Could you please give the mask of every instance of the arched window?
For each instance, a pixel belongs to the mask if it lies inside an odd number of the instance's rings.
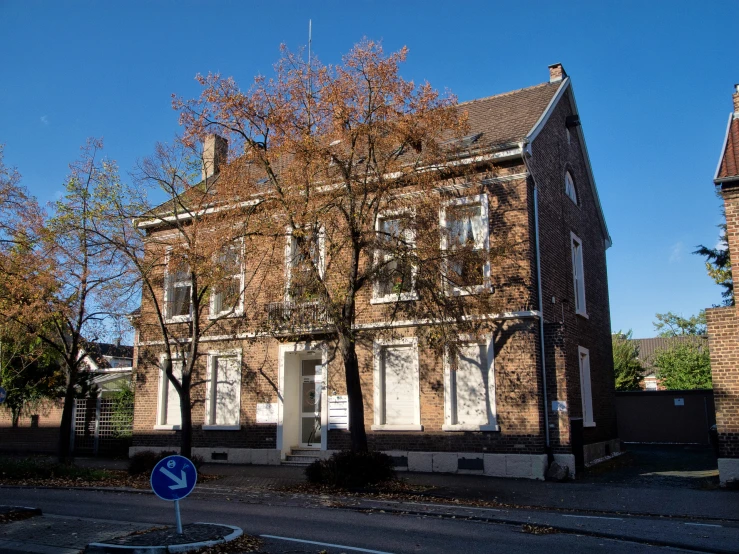
[[[567,171],[565,177],[565,192],[568,197],[577,205],[578,204],[577,195],[573,180],[571,174]]]

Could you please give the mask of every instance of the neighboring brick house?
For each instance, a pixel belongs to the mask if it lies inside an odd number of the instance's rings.
[[[739,368],[737,364],[739,357],[739,317],[736,306],[706,309],[713,386],[716,411],[716,419],[719,441],[719,455],[718,464],[721,483],[725,484],[730,481],[739,481]],[[714,180],[723,197],[726,219],[728,247],[731,254],[733,276],[739,275],[739,269],[737,265],[739,258],[739,83],[733,95],[733,104],[734,110],[730,115],[723,146]]]
[[[679,336],[675,337],[658,337],[642,339],[630,339],[637,346],[639,352],[638,359],[644,369],[643,376],[643,384],[645,390],[665,390],[660,384],[653,364],[655,355],[660,351],[664,350],[668,350],[677,344],[687,342],[698,342],[704,349],[708,338],[707,336]]]
[[[574,471],[576,462],[597,459],[619,450],[614,405],[614,384],[606,258],[611,242],[599,201],[570,80],[560,63],[550,66],[550,82],[461,104],[460,109],[468,111],[473,141],[495,161],[479,179],[485,193],[464,199],[479,207],[468,223],[491,243],[497,234],[516,233],[516,264],[489,268],[489,280],[506,307],[497,314],[487,314],[490,331],[488,342],[465,347],[464,356],[472,360],[470,367],[458,366],[455,389],[444,360],[425,347],[415,331],[421,321],[387,321],[368,295],[358,299],[365,307],[356,325],[369,329],[392,329],[396,337],[358,347],[369,446],[393,454],[399,470],[463,472],[542,479],[552,458]],[[206,337],[204,362],[199,366],[204,382],[209,382],[212,367],[224,368],[224,385],[193,388],[193,452],[210,460],[237,463],[289,463],[299,449],[304,456],[321,457],[348,446],[342,361],[330,356],[321,335],[277,339],[245,329],[231,336]],[[139,359],[136,374],[136,397],[133,451],[177,448],[179,418],[176,396],[159,369]],[[232,399],[220,421],[213,420],[212,407],[219,394]],[[206,143],[206,157],[223,155],[224,141],[217,138]],[[479,415],[472,422],[459,415],[464,407]],[[306,398],[316,403],[314,413],[303,414]],[[456,392],[462,385],[475,393],[465,398]],[[170,232],[153,225],[151,234]],[[185,307],[177,305],[175,313],[187,313]],[[178,298],[174,288],[169,298]]]

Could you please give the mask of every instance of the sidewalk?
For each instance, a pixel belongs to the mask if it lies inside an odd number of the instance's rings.
[[[448,499],[452,501],[479,500],[495,501],[515,507],[536,507],[580,511],[678,516],[695,518],[739,520],[739,492],[723,490],[700,490],[684,488],[605,483],[567,482],[561,483],[467,475],[412,473],[400,472],[398,476],[409,483],[433,488],[425,493],[426,496]],[[273,489],[305,482],[302,468],[286,466],[247,466],[207,464],[200,470],[206,474],[221,475],[220,479],[203,484],[200,490],[226,490],[235,492]]]
[[[721,489],[705,490],[677,485],[674,480],[668,484],[662,479],[633,479],[631,473],[620,474],[617,466],[612,472],[605,468],[607,478],[603,479],[604,469],[600,467],[594,475],[587,475],[581,480],[562,483],[468,475],[399,472],[397,476],[409,483],[432,488],[424,493],[425,496],[447,499],[451,501],[480,500],[495,501],[512,507],[537,508],[624,514],[639,514],[739,521],[739,492]],[[303,468],[287,466],[245,466],[226,464],[204,464],[200,472],[221,477],[198,485],[195,492],[204,494],[227,491],[237,493],[273,490],[305,482]],[[84,465],[122,469],[121,461],[115,460],[109,466],[105,460],[87,459]]]

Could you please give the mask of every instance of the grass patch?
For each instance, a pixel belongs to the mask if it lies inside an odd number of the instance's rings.
[[[0,457],[0,479],[16,481],[37,480],[53,480],[58,479],[92,481],[104,481],[113,478],[114,474],[107,470],[87,468],[61,464],[48,460],[33,458],[27,458],[21,459]]]

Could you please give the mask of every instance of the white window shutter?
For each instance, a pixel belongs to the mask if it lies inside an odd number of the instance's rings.
[[[414,349],[409,346],[388,346],[383,349],[384,397],[384,424],[391,425],[412,425],[416,423],[416,405],[414,379],[415,364],[413,358]]]
[[[163,377],[163,386],[166,391],[166,396],[164,397],[166,402],[165,419],[162,423],[166,425],[181,425],[181,417],[180,398],[174,386],[164,372]],[[173,359],[172,362],[172,372],[174,377],[181,382],[182,372],[182,360]]]
[[[210,404],[215,407],[215,417],[210,416],[212,424],[219,425],[239,425],[240,399],[240,373],[239,360],[237,356],[222,356],[214,358],[212,369],[212,379],[214,379],[215,403]]]
[[[452,376],[454,380],[454,387],[456,412],[453,416],[452,424],[471,425],[485,425],[489,424],[488,415],[488,374],[487,349],[485,345],[463,345],[459,347],[456,371],[452,371]]]
[[[580,347],[579,350],[580,365],[581,391],[583,414],[583,423],[586,427],[594,425],[594,421],[592,395],[589,352],[587,349]]]

